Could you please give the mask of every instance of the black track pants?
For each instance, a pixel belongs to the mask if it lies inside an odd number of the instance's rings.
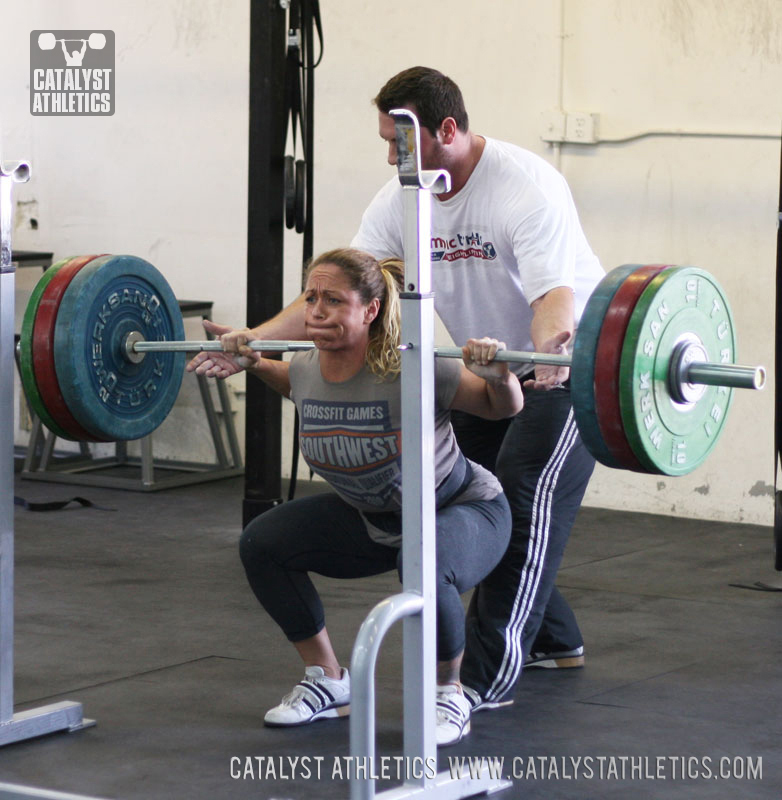
[[[579,508],[595,463],[578,436],[568,387],[559,390],[525,392],[525,408],[513,419],[496,423],[454,412],[452,420],[462,452],[469,458],[493,470],[502,483],[511,508],[513,521],[510,545],[499,565],[475,589],[466,619],[466,649],[461,673],[463,682],[491,702],[509,697],[521,673],[525,655],[532,651],[570,650],[584,644],[572,610],[555,587],[555,580],[574,519]]]

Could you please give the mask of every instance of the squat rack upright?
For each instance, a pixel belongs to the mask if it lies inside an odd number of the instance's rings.
[[[0,746],[64,730],[73,731],[92,725],[95,721],[83,719],[81,702],[64,701],[14,714],[13,689],[14,667],[13,651],[14,619],[14,416],[13,378],[14,374],[15,266],[12,260],[13,184],[28,182],[31,168],[26,161],[0,163],[0,650]]]
[[[354,764],[366,764],[370,771],[375,761],[375,731],[374,666],[382,638],[395,622],[403,619],[404,764],[408,772],[403,785],[376,795],[387,800],[420,797],[454,800],[495,792],[509,787],[512,783],[491,776],[485,764],[474,777],[453,776],[447,771],[436,773],[437,753],[435,738],[436,669],[435,568],[434,390],[434,299],[431,276],[431,194],[450,190],[450,175],[444,171],[421,171],[420,130],[416,116],[407,109],[390,111],[394,118],[399,179],[403,187],[405,284],[401,297],[402,374],[402,447],[404,466],[402,474],[403,591],[380,602],[363,622],[355,641],[351,662],[350,753]],[[352,775],[350,800],[371,800],[376,797],[373,779]]]

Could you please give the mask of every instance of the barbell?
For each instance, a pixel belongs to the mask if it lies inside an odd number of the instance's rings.
[[[58,41],[62,42],[66,41],[73,42],[79,42],[84,40],[78,39],[65,39],[57,38],[52,32],[44,32],[38,35],[38,45],[41,50],[52,50]],[[90,35],[86,41],[91,49],[99,50],[104,48],[106,44],[106,38],[104,34],[99,32],[95,32]]]
[[[668,475],[684,475],[702,464],[723,431],[734,388],[763,388],[765,369],[734,364],[736,343],[732,317],[726,298],[713,277],[700,268],[665,265],[626,265],[609,272],[594,290],[585,307],[570,356],[522,351],[500,351],[497,360],[571,367],[571,393],[575,417],[585,446],[602,463],[616,468]],[[178,303],[165,278],[150,263],[133,256],[93,255],[62,259],[47,270],[34,289],[24,315],[19,347],[22,381],[31,406],[48,428],[63,438],[92,441],[130,440],[144,437],[159,427],[174,405],[181,383],[186,352],[223,350],[218,340],[184,341],[184,326]],[[255,352],[309,351],[314,343],[295,341],[254,341],[249,345]],[[461,347],[435,347],[435,356],[461,359]]]

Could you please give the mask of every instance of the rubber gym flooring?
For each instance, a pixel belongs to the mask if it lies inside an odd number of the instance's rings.
[[[82,495],[110,510],[73,507],[57,512],[16,511],[16,581],[15,696],[18,711],[62,700],[79,700],[96,727],[10,745],[0,750],[0,781],[118,800],[220,800],[232,798],[347,798],[348,721],[324,721],[298,729],[264,729],[261,716],[302,676],[295,652],[255,603],[238,560],[243,481],[234,479],[148,494],[17,480],[16,493],[32,502]],[[782,586],[782,578],[774,572],[772,535],[769,529],[582,508],[563,564],[560,585],[576,610],[587,643],[584,670],[527,670],[511,707],[474,716],[470,737],[439,754],[439,769],[449,769],[449,759],[474,757],[503,758],[502,773],[515,776],[512,788],[494,796],[505,798],[775,798],[782,796],[781,594],[734,587],[729,584]],[[320,579],[331,637],[344,664],[348,664],[353,638],[364,617],[378,601],[399,590],[395,574],[348,582]],[[402,753],[401,625],[384,642],[378,665],[377,751],[393,769]],[[398,783],[391,780],[378,783],[378,791]]]

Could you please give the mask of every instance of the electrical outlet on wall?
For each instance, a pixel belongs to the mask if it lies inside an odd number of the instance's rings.
[[[573,143],[592,144],[597,142],[597,121],[598,115],[586,112],[568,112],[566,115],[565,126],[565,134],[564,141]]]
[[[587,112],[567,112],[561,109],[553,109],[542,112],[541,117],[541,140],[552,143],[569,143],[592,144],[598,143],[597,132],[598,114]]]

